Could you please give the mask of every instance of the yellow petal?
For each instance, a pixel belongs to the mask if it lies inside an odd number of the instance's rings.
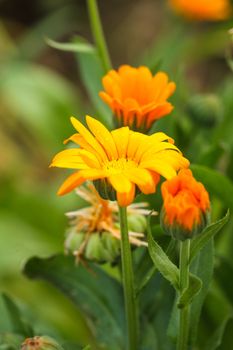
[[[83,137],[87,143],[97,151],[103,161],[107,161],[108,159],[106,154],[102,147],[92,134],[88,131],[88,129],[83,126],[76,118],[72,117],[71,118],[71,122],[74,127]]]
[[[152,184],[153,182],[153,178],[148,170],[141,168],[134,168],[132,169],[128,169],[124,171],[124,175],[132,182],[139,186],[142,185],[148,184]]]
[[[79,145],[80,145],[79,142],[79,140],[80,134],[76,133],[77,134],[74,134],[68,138],[63,141],[63,144],[67,144],[70,140],[71,141]]]
[[[58,190],[58,195],[63,195],[68,193],[80,185],[87,180],[92,180],[104,178],[106,175],[104,171],[97,169],[89,169],[85,170],[81,170],[69,176]]]
[[[171,179],[172,177],[176,176],[176,172],[172,166],[168,164],[167,164],[162,160],[153,160],[149,161],[141,162],[139,166],[142,168],[151,170],[156,172],[161,175],[167,179]]]
[[[113,187],[117,192],[126,193],[130,191],[131,187],[131,182],[122,174],[118,174],[116,175],[112,175],[108,177],[109,182],[110,182]]]
[[[144,161],[151,160],[151,159],[159,154],[161,154],[161,158],[163,158],[163,154],[164,155],[169,152],[170,153],[175,155],[173,156],[176,156],[175,153],[180,154],[180,152],[176,146],[167,142],[162,142],[155,144],[150,147],[148,144],[148,150],[142,148],[142,155],[140,154],[138,154],[137,161],[143,162]]]
[[[119,206],[124,207],[128,206],[133,202],[135,195],[135,185],[131,183],[131,187],[129,192],[123,193],[117,192],[117,201],[119,205]]]
[[[129,137],[129,128],[127,127],[121,127],[123,128],[116,129],[111,132],[115,144],[117,148],[119,158],[124,158],[126,155],[128,145]]]
[[[101,167],[101,166],[98,160],[95,155],[95,154],[84,149],[80,149],[80,153],[79,151],[80,156],[87,165],[92,168],[97,168],[97,169]]]
[[[90,168],[80,156],[80,149],[68,149],[58,153],[53,159],[51,164],[50,167],[58,167],[76,169],[85,169]]]
[[[129,139],[127,153],[127,157],[130,159],[134,159],[135,157],[135,155],[139,147],[141,147],[141,144],[144,139],[148,139],[146,138],[149,137],[138,132],[135,132],[131,131],[129,135]]]
[[[108,157],[110,160],[119,158],[118,157],[118,155],[115,143],[111,134],[108,130],[102,123],[95,119],[89,116],[86,116],[86,121],[89,128],[93,134],[99,142],[103,147],[108,155]]]
[[[83,183],[86,179],[81,176],[80,173],[81,172],[78,172],[74,173],[67,178],[60,187],[57,193],[59,196],[64,195],[70,192],[75,188]]]
[[[162,132],[157,132],[149,136],[151,140],[152,138],[155,141],[159,142],[166,141],[170,143],[174,144],[174,139],[173,139],[164,133]]]
[[[144,140],[143,141],[137,151],[134,157],[135,157],[135,161],[140,162],[143,157],[146,156],[147,153],[153,154],[161,151],[167,149],[173,149],[179,151],[177,147],[174,145],[168,142],[157,142],[153,139],[156,137],[152,137],[148,136],[148,138]]]

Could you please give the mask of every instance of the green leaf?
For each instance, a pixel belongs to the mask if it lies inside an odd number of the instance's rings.
[[[25,337],[29,337],[33,336],[33,331],[31,327],[22,319],[22,316],[17,306],[14,302],[12,302],[14,301],[5,294],[1,294],[3,299],[9,315],[9,317],[11,321],[12,331]]]
[[[92,348],[88,345],[84,348],[82,349],[84,350],[90,350]]]
[[[222,227],[226,224],[229,219],[230,214],[228,209],[226,214],[223,218],[212,224],[206,227],[201,234],[200,234],[193,239],[191,240],[190,255],[190,263],[200,250],[206,245],[208,241],[216,235]]]
[[[204,350],[215,350],[219,348],[219,347],[222,343],[226,329],[230,322],[231,324],[232,322],[233,316],[232,314],[228,314],[225,319],[221,322],[220,326],[219,326],[208,340],[206,346],[205,344]],[[232,332],[231,335],[232,337]]]
[[[153,262],[155,266],[163,276],[163,277],[169,281],[176,290],[179,290],[179,270],[175,264],[173,264],[167,255],[157,242],[155,242],[152,236],[150,225],[150,218],[148,215],[148,224],[147,228],[148,232],[147,235],[148,241],[148,245],[149,253]]]
[[[211,238],[201,251],[200,250],[198,254],[191,265],[191,271],[202,280],[202,287],[200,291],[193,301],[190,312],[190,342],[194,345],[196,341],[197,331],[198,329],[200,316],[204,301],[208,293],[213,274],[214,256],[214,249],[213,238]]]
[[[98,53],[95,51],[91,52],[77,52],[76,55],[80,70],[82,80],[87,90],[90,99],[97,111],[99,119],[104,122],[107,126],[111,126],[112,119],[110,110],[102,100],[99,96],[99,92],[103,90],[102,79],[105,74]],[[83,43],[83,39],[75,38],[73,42],[75,44],[79,44]]]
[[[192,274],[190,274],[189,277],[189,287],[185,289],[178,300],[177,306],[179,307],[177,308],[184,308],[184,307],[189,305],[193,300],[193,299],[199,292],[202,286],[202,281],[196,276]]]
[[[140,267],[142,271],[143,271],[143,275],[139,280],[137,284],[138,284],[136,290],[136,294],[139,294],[145,287],[151,279],[158,271],[155,265],[148,264],[147,260],[147,255],[145,255],[140,263],[140,266],[137,267],[137,272],[136,277],[138,276],[138,272],[140,271]],[[174,253],[176,242],[175,244],[175,240],[171,240],[166,250],[166,254],[168,255],[168,258],[173,251]],[[144,265],[145,265],[144,269],[142,269],[141,267]],[[151,263],[151,258],[150,261]]]
[[[92,53],[96,51],[95,47],[92,45],[86,42],[75,42],[63,43],[52,40],[48,38],[45,39],[45,40],[48,45],[53,48],[63,51],[77,52],[84,53]]]
[[[66,257],[62,255],[58,255],[48,259],[33,258],[28,261],[24,269],[24,273],[30,278],[47,280],[65,294],[69,298],[73,301],[76,306],[83,312],[98,343],[113,350],[117,350],[124,347],[124,339],[125,321],[123,309],[123,293],[120,284],[114,279],[107,275],[104,271],[94,264],[89,264],[87,269],[80,265],[76,266],[73,257]]]
[[[220,198],[228,207],[233,208],[233,184],[228,177],[214,170],[208,168],[204,166],[198,165],[194,164],[196,165],[191,165],[191,170],[192,170],[195,177],[202,182],[210,193],[214,194]]]

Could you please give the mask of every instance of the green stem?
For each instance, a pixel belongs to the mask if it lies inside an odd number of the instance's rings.
[[[189,283],[189,266],[190,244],[190,239],[186,239],[186,240],[181,242],[180,245],[180,293],[181,293],[188,287]],[[184,306],[180,311],[180,316],[179,333],[177,345],[177,350],[187,350],[188,348],[189,326],[189,306]]]
[[[119,207],[119,212],[121,232],[121,246],[122,268],[123,283],[124,291],[124,295],[126,315],[128,335],[128,350],[136,350],[138,342],[137,336],[138,326],[137,321],[136,300],[134,284],[131,249],[129,241],[128,231],[127,216],[127,211],[126,207]]]
[[[105,73],[107,73],[112,67],[111,62],[108,51],[102,27],[99,13],[98,8],[97,1],[95,0],[87,0],[87,3],[90,21],[93,36],[94,36],[95,43],[98,50],[99,54]]]

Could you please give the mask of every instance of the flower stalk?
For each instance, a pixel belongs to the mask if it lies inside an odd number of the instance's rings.
[[[110,58],[105,40],[104,33],[103,31],[99,13],[98,8],[97,1],[95,0],[87,0],[87,4],[92,32],[99,54],[105,73],[111,69],[112,67]]]
[[[124,294],[126,316],[128,335],[128,345],[127,350],[136,350],[138,342],[137,338],[138,328],[137,315],[136,302],[136,298],[134,286],[134,281],[132,263],[132,259],[131,250],[130,246],[128,233],[127,212],[127,207],[119,207],[119,211],[121,234],[121,245],[122,267],[122,271]]]
[[[182,294],[185,289],[188,288],[189,284],[189,267],[190,245],[190,239],[186,239],[186,240],[180,242],[180,294]],[[177,350],[187,350],[188,343],[189,329],[189,306],[184,306],[184,307],[180,309],[180,315],[179,332],[177,344]]]

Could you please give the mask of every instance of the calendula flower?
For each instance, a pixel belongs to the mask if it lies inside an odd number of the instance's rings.
[[[174,93],[176,86],[174,82],[169,82],[167,74],[163,72],[158,72],[154,77],[147,67],[143,66],[136,68],[127,65],[123,65],[117,70],[111,70],[103,78],[103,84],[105,91],[100,92],[100,97],[109,105],[116,117],[117,126],[128,126],[133,129],[138,131],[145,132],[149,130],[154,122],[170,113],[173,109],[173,106],[166,100]]]
[[[208,223],[209,219],[210,202],[208,193],[202,183],[196,181],[192,174],[191,170],[187,169],[181,169],[177,176],[164,182],[161,187],[163,202],[163,208],[161,218],[162,225],[166,233],[170,234],[175,238],[183,240],[192,237],[196,234],[200,233]]]
[[[136,189],[146,194],[154,193],[161,175],[167,179],[174,177],[179,169],[189,166],[189,161],[183,157],[181,153],[175,145],[173,140],[163,133],[159,132],[149,136],[136,132],[132,131],[127,127],[123,127],[110,132],[102,123],[87,115],[86,121],[90,131],[85,127],[76,119],[72,117],[71,122],[78,132],[64,142],[71,140],[81,147],[75,148],[65,150],[57,154],[52,161],[51,166],[66,168],[77,169],[77,171],[67,178],[58,191],[58,195],[64,195],[79,186],[87,180],[93,180],[96,187],[102,198],[113,200],[117,200],[120,206],[127,206],[133,202],[135,195]]]
[[[90,203],[90,206],[71,212],[67,213],[67,215],[70,220],[70,228],[67,233],[67,237],[65,243],[66,252],[74,254],[78,259],[85,258],[89,260],[94,260],[98,262],[113,262],[120,256],[120,242],[121,236],[119,226],[118,208],[117,203],[105,200],[100,197],[94,186],[89,182],[86,187],[82,186],[76,190],[77,195]],[[146,209],[148,203],[139,203],[130,205],[127,209],[127,213],[129,230],[129,240],[132,245],[137,246],[148,246],[144,239],[144,232],[146,228],[146,222],[145,215],[149,215],[150,211]]]
[[[223,20],[229,17],[231,13],[231,8],[229,0],[170,0],[171,6],[179,13],[190,19],[197,20],[201,20],[214,21]]]

